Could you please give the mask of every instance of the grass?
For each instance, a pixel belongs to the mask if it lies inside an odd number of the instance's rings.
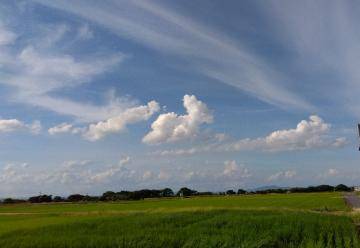
[[[359,242],[356,230],[351,218],[347,215],[347,210],[340,193],[322,193],[318,194],[284,194],[220,197],[201,197],[182,199],[149,200],[133,202],[109,203],[71,204],[36,204],[32,205],[24,204],[0,207],[0,247],[12,248],[53,247],[191,247],[359,247]]]
[[[112,212],[117,211],[121,212],[138,211],[175,211],[193,209],[213,208],[240,209],[282,209],[305,210],[313,210],[326,209],[334,211],[338,210],[343,211],[347,209],[340,193],[300,193],[298,194],[278,194],[258,195],[236,196],[220,196],[200,197],[186,198],[152,199],[141,201],[125,201],[113,203],[107,203],[53,204],[21,204],[0,206],[0,213],[52,213],[56,214],[74,212]]]

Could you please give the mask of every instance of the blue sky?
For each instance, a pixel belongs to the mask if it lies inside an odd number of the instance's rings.
[[[220,190],[257,187],[265,185],[300,186],[325,183],[357,185],[359,178],[356,125],[360,116],[358,97],[360,92],[358,67],[360,54],[358,5],[352,2],[326,1],[265,1],[190,1],[64,1],[57,0],[11,1],[5,0],[0,3],[0,169],[0,196],[27,196],[40,192],[54,194],[86,193],[97,194],[109,189],[114,190],[188,186],[200,190]]]

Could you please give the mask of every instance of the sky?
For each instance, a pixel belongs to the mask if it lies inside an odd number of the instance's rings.
[[[250,189],[266,185],[273,185],[285,187],[343,183],[358,186],[360,179],[357,124],[360,119],[360,69],[360,32],[358,28],[360,4],[349,1],[226,1],[198,0],[194,1],[86,0],[1,0],[0,8],[0,197],[27,196],[42,193],[65,196],[72,193],[99,194],[109,189],[113,191],[171,187],[175,190],[185,186],[201,191],[220,191],[239,188]]]

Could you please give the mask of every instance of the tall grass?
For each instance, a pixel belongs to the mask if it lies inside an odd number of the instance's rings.
[[[350,218],[343,216],[327,215],[316,213],[284,211],[216,210],[211,211],[148,213],[132,214],[125,216],[88,216],[79,218],[67,223],[50,224],[46,226],[34,228],[25,228],[3,233],[0,237],[0,247],[17,248],[28,248],[32,247],[45,248],[70,247],[75,248],[100,247],[203,247],[317,247],[329,248],[334,247],[358,247],[359,243],[355,229]]]
[[[349,214],[340,193],[318,193],[316,194],[277,194],[263,195],[207,197],[160,199],[109,203],[22,204],[0,206],[0,248],[45,248],[72,247],[76,248],[91,247],[97,248],[112,247],[237,247],[360,247],[355,228],[350,218],[338,214]],[[338,215],[328,215],[334,213]]]

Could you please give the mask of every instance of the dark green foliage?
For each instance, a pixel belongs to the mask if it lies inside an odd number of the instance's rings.
[[[40,195],[38,196],[34,196],[29,198],[28,201],[28,202],[33,203],[45,203],[52,202],[52,200],[53,200],[51,195]]]
[[[352,191],[352,188],[348,187],[347,186],[343,184],[341,184],[337,185],[334,189],[335,191],[344,192],[348,192]]]
[[[205,196],[218,195],[216,193],[210,192],[196,192],[196,194],[194,195],[201,196]]]
[[[19,203],[23,203],[27,201],[20,199],[6,198],[1,202],[4,204],[10,204]]]
[[[173,191],[169,188],[164,188],[166,189],[158,190],[153,189],[151,190],[149,189],[145,189],[137,191],[122,191],[118,192],[108,191],[104,193],[103,194],[100,198],[101,201],[108,201],[129,200],[138,200],[148,198],[149,198],[170,197],[174,195]]]
[[[69,196],[68,195],[67,201],[73,202],[77,202],[82,201],[85,199],[85,196],[80,194],[74,194]]]
[[[197,191],[189,189],[189,188],[184,187],[182,188],[178,191],[176,195],[179,196],[191,196],[196,194],[197,192]]]
[[[169,197],[174,196],[174,194],[173,190],[169,188],[166,188],[160,191],[160,196],[163,197]]]
[[[227,190],[226,193],[228,195],[235,195],[236,194],[234,190]]]
[[[247,192],[247,191],[242,189],[238,189],[237,194],[241,195],[242,194],[246,194]]]
[[[56,195],[53,199],[51,195],[42,195],[30,197],[27,202],[34,203],[63,202],[63,201],[72,202],[85,202],[108,201],[135,200],[140,200],[148,198],[152,198],[171,197],[175,196],[171,188],[165,188],[163,189],[144,189],[136,191],[122,191],[118,192],[108,191],[102,194],[102,196],[93,196],[77,194],[73,194],[65,198]],[[311,186],[307,187],[284,188],[280,188],[260,190],[253,192],[248,192],[242,189],[238,189],[237,194],[259,194],[282,193],[301,193],[324,192],[330,192],[337,191],[342,192],[353,191],[353,189],[343,184],[340,184],[335,187],[328,185]],[[225,192],[212,193],[214,192],[198,192],[183,186],[177,193],[176,196],[182,196],[186,197],[191,196],[199,196],[222,195],[233,195],[237,193],[231,189]],[[25,202],[23,200],[8,198],[0,202],[6,204]]]
[[[53,202],[64,202],[65,200],[65,198],[59,196],[55,196],[53,199]]]
[[[328,185],[321,185],[317,186],[310,186],[306,188],[302,188],[298,187],[289,189],[290,192],[297,193],[315,192],[329,192],[334,191],[334,189],[335,187]]]

